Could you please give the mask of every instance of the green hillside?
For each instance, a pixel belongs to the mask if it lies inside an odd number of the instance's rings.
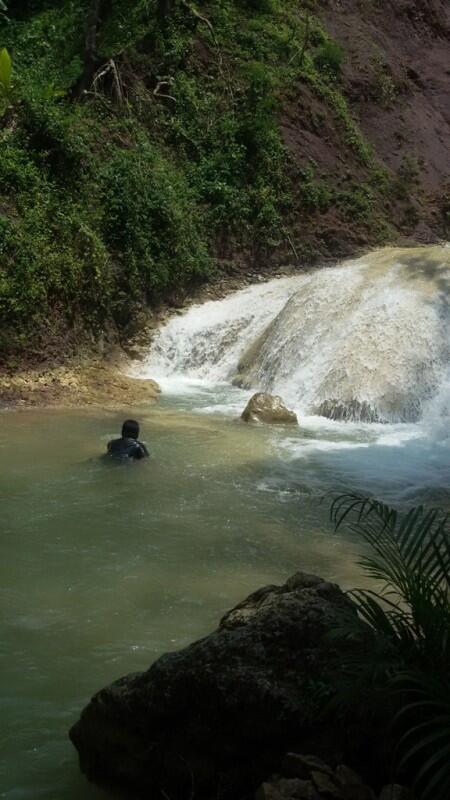
[[[365,242],[382,242],[392,234],[392,215],[384,201],[403,190],[376,158],[349,110],[341,78],[346,51],[329,37],[312,0],[212,0],[196,4],[186,0],[43,1],[13,1],[1,14],[0,45],[5,48],[0,66],[0,350],[4,359],[23,357],[45,359],[49,343],[70,350],[81,337],[95,342],[102,330],[127,329],[140,306],[169,298],[173,292],[208,279],[235,259],[240,262],[288,258],[301,262],[322,249],[307,238],[308,220],[331,209],[364,233]],[[296,106],[299,86],[305,87],[318,104],[314,124],[319,131],[330,115],[343,150],[350,153],[354,168],[345,184],[333,182],[312,157],[297,163],[280,130],[286,107],[304,116],[302,106]]]

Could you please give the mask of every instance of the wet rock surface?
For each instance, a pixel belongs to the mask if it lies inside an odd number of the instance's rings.
[[[296,414],[285,406],[281,397],[272,395],[265,393],[257,393],[252,396],[243,412],[241,416],[242,420],[246,422],[262,422],[272,424],[293,424],[298,425],[298,420]]]
[[[312,575],[298,573],[281,586],[267,586],[254,593],[224,616],[217,630],[181,651],[165,654],[146,672],[125,676],[97,694],[86,707],[70,734],[79,754],[81,770],[93,781],[136,793],[138,797],[219,797],[223,800],[251,795],[268,774],[275,771],[290,742],[310,742],[317,724],[312,686],[331,684],[338,660],[338,642],[331,647],[327,637],[343,610],[353,614],[353,606],[338,587]],[[339,741],[339,734],[330,729],[320,738]]]
[[[355,399],[350,400],[346,403],[338,400],[330,399],[324,401],[314,409],[315,414],[337,421],[354,421],[370,423],[375,423],[386,422],[368,402]]]

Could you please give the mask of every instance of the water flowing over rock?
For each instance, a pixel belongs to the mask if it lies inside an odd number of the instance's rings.
[[[317,415],[326,417],[333,420],[344,421],[349,420],[361,422],[373,423],[386,422],[387,420],[381,418],[371,405],[365,401],[361,402],[356,400],[351,400],[346,403],[336,400],[331,399],[323,402],[313,410]]]
[[[299,572],[281,586],[268,586],[254,593],[224,616],[217,631],[181,651],[165,654],[146,672],[128,675],[98,693],[84,710],[79,721],[71,730],[71,738],[79,752],[81,768],[90,779],[99,783],[137,792],[139,797],[217,797],[233,799],[255,789],[274,768],[292,743],[306,739],[310,744],[316,722],[314,701],[311,692],[312,681],[325,685],[334,682],[337,655],[325,634],[335,627],[338,613],[354,608],[338,587],[314,576]],[[326,737],[322,727],[320,741],[324,747]]]
[[[450,345],[450,246],[435,246],[403,249],[386,248],[338,266],[319,269],[296,276],[278,279],[240,291],[225,299],[191,308],[187,313],[169,321],[156,338],[149,357],[141,373],[163,381],[171,376],[180,376],[193,381],[232,382],[245,389],[281,395],[289,406],[306,414],[322,414],[334,419],[390,422],[417,421],[449,377]]]
[[[244,422],[261,422],[275,424],[298,424],[298,420],[296,414],[292,411],[286,408],[281,397],[270,395],[266,393],[256,393],[250,399],[241,416]]]

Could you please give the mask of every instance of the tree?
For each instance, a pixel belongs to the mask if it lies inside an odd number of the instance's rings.
[[[91,87],[95,74],[105,63],[98,55],[98,40],[101,28],[107,16],[111,12],[112,0],[91,0],[86,22],[85,43],[83,58],[83,70],[81,75],[74,87],[72,94],[75,99],[80,99]],[[157,17],[160,27],[164,30],[168,18],[175,5],[176,0],[157,0]]]
[[[166,20],[173,8],[174,4],[174,0],[158,0],[157,9],[158,19],[161,24],[165,24]]]
[[[98,38],[101,26],[105,18],[111,7],[111,0],[91,0],[86,25],[84,54],[83,55],[83,71],[73,90],[73,95],[75,99],[80,99],[90,87],[96,71],[101,65],[101,60],[98,55],[97,48]]]

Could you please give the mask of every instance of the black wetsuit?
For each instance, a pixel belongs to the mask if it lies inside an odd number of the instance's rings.
[[[115,459],[124,460],[132,459],[137,460],[147,457],[149,454],[146,445],[133,438],[122,437],[111,441],[107,445],[108,454]]]

